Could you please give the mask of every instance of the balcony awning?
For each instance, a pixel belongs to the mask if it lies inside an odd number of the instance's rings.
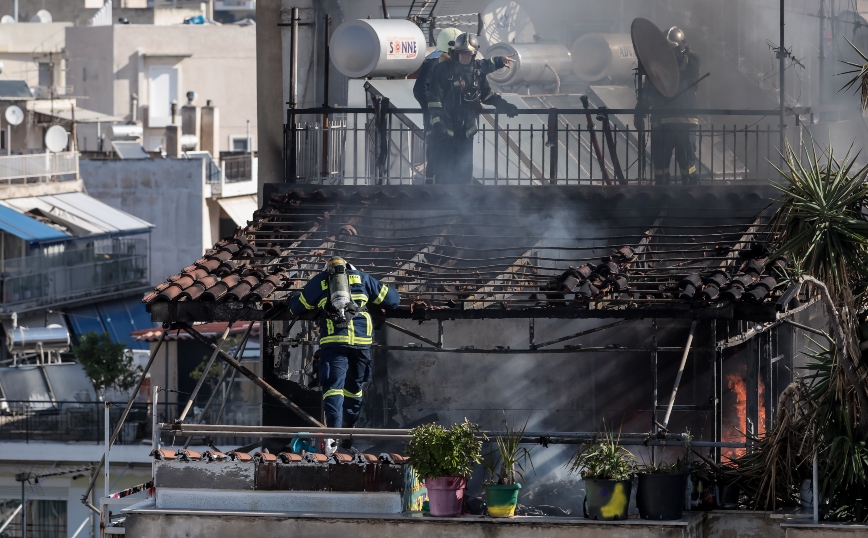
[[[249,221],[253,221],[253,214],[258,208],[257,198],[254,194],[241,196],[232,197],[217,199],[218,203],[234,222],[239,226],[246,227]]]
[[[37,113],[42,115],[49,116],[64,121],[80,123],[112,123],[124,121],[124,117],[114,116],[76,106],[71,106],[65,103],[56,104],[53,108],[50,102],[33,102],[31,108]]]
[[[47,218],[67,227],[77,236],[109,234],[127,234],[148,232],[154,225],[108,205],[83,193],[74,192],[62,194],[4,200],[1,204],[23,213],[36,211]]]
[[[38,244],[60,242],[71,238],[65,233],[34,219],[20,213],[11,208],[0,205],[0,229],[10,234],[20,238],[31,244]]]

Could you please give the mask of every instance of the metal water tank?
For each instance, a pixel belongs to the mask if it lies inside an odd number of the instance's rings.
[[[48,327],[35,327],[31,328],[19,327],[8,330],[6,336],[6,345],[10,353],[28,353],[41,351],[67,351],[70,346],[70,337],[67,329],[59,324]]]
[[[614,82],[629,82],[632,78],[638,62],[629,34],[613,34],[589,33],[578,38],[573,44],[571,50],[573,72],[582,80],[594,82],[607,78]]]
[[[134,141],[142,138],[143,134],[143,126],[136,124],[114,124],[109,127],[111,139],[117,141]]]
[[[488,75],[491,81],[501,85],[551,84],[571,73],[571,66],[570,51],[562,45],[553,43],[520,44],[515,43],[498,43],[490,47],[487,53],[488,57],[514,55],[515,62],[509,69],[504,68]]]
[[[399,77],[408,75],[416,71],[424,61],[427,44],[423,32],[413,23],[407,20],[389,19],[360,19],[347,21],[339,26],[332,35],[329,48],[331,60],[336,69],[346,76],[352,78],[359,78],[381,76]]]

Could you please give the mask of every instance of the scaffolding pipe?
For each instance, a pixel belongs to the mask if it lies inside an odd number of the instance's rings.
[[[225,367],[220,378],[196,421],[196,424],[201,424],[204,419],[205,415],[211,404],[217,392],[217,388],[221,386],[227,375],[230,369]],[[243,351],[246,347],[246,345],[254,324],[250,322],[242,338],[242,339],[233,356],[237,361],[240,354],[243,354]],[[192,436],[188,436],[183,446],[183,450],[187,448],[192,440]],[[205,371],[206,374],[210,370],[210,366]],[[232,369],[233,373],[237,372],[236,370]],[[200,380],[205,378],[204,373],[203,376]],[[215,351],[214,357],[216,357],[216,353]],[[223,407],[221,405],[221,412]]]
[[[203,371],[181,414],[176,421],[183,423],[196,398],[216,359],[234,323],[229,322],[227,326],[217,346],[216,346]],[[253,326],[253,322],[249,322],[248,333]]]
[[[666,430],[670,418],[680,383],[686,364],[697,324],[697,320],[693,320],[691,324],[690,330],[687,341],[685,345],[680,365],[673,388],[665,417],[662,425],[662,429]]]
[[[283,405],[287,407],[306,422],[314,426],[321,428],[326,426],[315,419],[262,379],[222,350],[218,350],[218,355],[227,363],[249,379],[271,397],[276,399]],[[183,323],[179,326],[199,342],[213,349],[218,347],[200,334],[188,324]]]
[[[161,346],[165,340],[168,330],[164,328],[160,338],[150,355],[149,360],[144,369],[135,388],[132,392],[129,400],[109,441],[108,449],[113,445],[116,440],[136,398]],[[89,500],[90,494],[94,487],[102,467],[106,463],[104,455],[100,462],[93,471],[90,482],[81,498],[83,504],[96,513],[101,513]]]

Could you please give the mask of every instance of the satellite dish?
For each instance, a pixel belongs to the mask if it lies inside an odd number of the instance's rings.
[[[14,24],[17,22],[14,17],[13,17],[9,15],[3,15],[0,19],[0,24]]]
[[[47,10],[41,9],[30,19],[30,23],[51,23],[53,20],[52,15]]]
[[[529,16],[514,0],[494,0],[483,10],[482,21],[483,28],[481,37],[485,42],[487,48],[499,43],[534,43],[535,28]]]
[[[674,52],[661,30],[649,20],[642,18],[635,18],[631,26],[631,37],[634,50],[645,73],[652,84],[664,98],[670,99],[676,95],[680,84],[680,74]]]
[[[63,151],[66,147],[68,143],[68,133],[64,128],[58,125],[54,125],[46,130],[44,140],[45,147],[50,151],[56,153]]]
[[[15,105],[11,105],[5,109],[5,118],[7,122],[11,125],[16,126],[22,123],[24,119],[24,114],[20,107]]]

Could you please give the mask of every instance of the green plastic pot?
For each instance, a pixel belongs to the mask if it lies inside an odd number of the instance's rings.
[[[586,518],[597,520],[622,520],[627,518],[632,484],[632,480],[625,480],[585,479],[586,492],[585,503]]]
[[[503,485],[495,484],[485,485],[486,501],[489,516],[493,518],[506,518],[513,517],[518,500],[518,495],[521,488],[520,484]]]

